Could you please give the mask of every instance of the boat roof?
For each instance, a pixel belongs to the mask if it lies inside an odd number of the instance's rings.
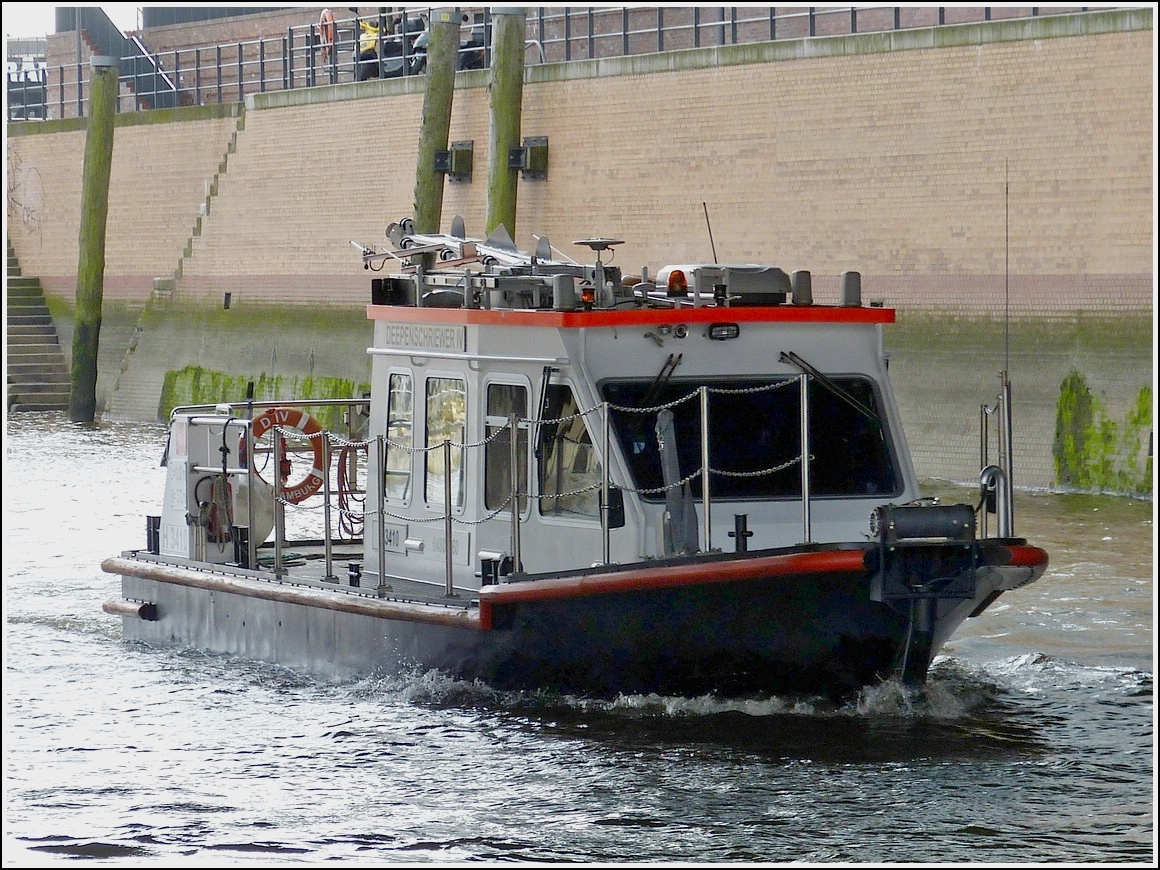
[[[392,246],[383,252],[351,241],[361,252],[365,269],[383,274],[373,278],[368,320],[406,323],[571,329],[663,325],[677,319],[686,323],[879,324],[895,322],[895,311],[876,302],[863,306],[860,273],[844,272],[841,279],[841,304],[814,304],[809,271],[788,273],[775,266],[750,263],[666,265],[651,282],[647,274],[626,278],[616,266],[602,261],[602,256],[623,241],[604,237],[575,240],[574,244],[591,248],[596,263],[587,265],[559,258],[547,238],[540,237],[535,253],[520,252],[501,225],[487,240],[468,238],[457,218],[451,234],[417,234],[409,223],[391,225],[387,234]],[[392,260],[397,266],[390,274],[385,268]]]

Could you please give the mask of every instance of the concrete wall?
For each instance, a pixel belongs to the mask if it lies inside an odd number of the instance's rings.
[[[1050,485],[1055,400],[1065,375],[1077,365],[1117,416],[1154,380],[1150,338],[1154,304],[1153,76],[1154,41],[1150,8],[706,49],[532,67],[525,83],[522,135],[549,137],[549,178],[519,183],[517,243],[532,248],[539,233],[577,260],[592,256],[571,241],[597,235],[624,239],[614,261],[628,273],[679,261],[766,262],[813,272],[816,299],[835,300],[841,271],[862,271],[864,296],[898,308],[903,328],[893,364],[921,473],[967,480],[977,471],[977,407],[992,399],[998,367],[1032,379],[1037,410],[1022,434],[1025,485]],[[340,85],[250,96],[242,116],[183,120],[182,109],[143,127],[117,126],[105,294],[144,306],[156,276],[177,274],[175,305],[219,305],[229,291],[235,306],[331,305],[347,310],[369,300],[368,278],[350,241],[382,246],[387,223],[411,214],[423,81],[416,79]],[[8,127],[9,232],[26,274],[40,274],[49,293],[65,297],[74,291],[83,131],[46,123]],[[474,178],[445,186],[443,221],[462,214],[470,234],[483,232],[489,126],[486,72],[459,74],[450,139],[474,142]],[[1108,320],[1111,334],[1138,337],[1108,352],[1075,325],[1089,316]],[[1008,317],[1035,324],[1011,347]],[[35,177],[41,205],[35,220],[24,206]],[[945,423],[961,416],[966,426],[948,435]],[[933,371],[928,362],[954,348]]]

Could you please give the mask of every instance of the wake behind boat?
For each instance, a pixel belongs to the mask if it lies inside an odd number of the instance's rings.
[[[863,303],[859,274],[844,273],[839,304],[814,303],[809,273],[755,265],[690,264],[629,278],[606,260],[620,239],[584,238],[595,264],[560,259],[544,238],[533,255],[518,251],[507,236],[471,240],[457,221],[451,234],[416,236],[407,225],[392,225],[386,252],[358,245],[371,280],[372,374],[370,398],[228,403],[173,411],[166,454],[167,482],[160,514],[148,518],[145,546],[105,560],[101,568],[122,577],[121,596],[103,608],[122,617],[125,638],[274,662],[330,677],[431,669],[493,686],[608,697],[623,693],[736,696],[757,693],[848,693],[891,676],[921,684],[935,655],[962,622],[1046,571],[1048,554],[1014,535],[1010,470],[1010,386],[1002,372],[996,413],[999,463],[986,462],[990,433],[983,433],[979,504],[943,505],[921,496],[889,378],[882,336],[895,311]]]

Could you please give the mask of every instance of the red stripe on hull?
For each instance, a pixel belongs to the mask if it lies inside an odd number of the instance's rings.
[[[738,582],[771,577],[810,574],[848,573],[864,570],[864,550],[856,549],[795,553],[717,562],[711,561],[633,568],[612,573],[587,574],[483,587],[480,591],[479,608],[481,628],[491,629],[492,606],[496,605],[545,601],[605,594],[718,583]]]

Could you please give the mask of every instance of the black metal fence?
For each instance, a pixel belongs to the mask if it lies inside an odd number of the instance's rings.
[[[404,13],[384,13],[368,18],[353,17],[293,27],[280,36],[152,53],[147,49],[148,31],[125,39],[121,64],[118,112],[241,101],[249,94],[387,77],[421,75],[425,70],[426,24],[433,10],[411,9]],[[874,32],[1084,12],[1089,7],[919,7],[557,7],[528,9],[525,63],[540,64],[647,54],[685,49]],[[48,66],[41,82],[8,74],[8,120],[83,117],[87,111],[89,68],[88,63]],[[466,9],[461,24],[459,69],[486,69],[490,63],[492,12]]]

